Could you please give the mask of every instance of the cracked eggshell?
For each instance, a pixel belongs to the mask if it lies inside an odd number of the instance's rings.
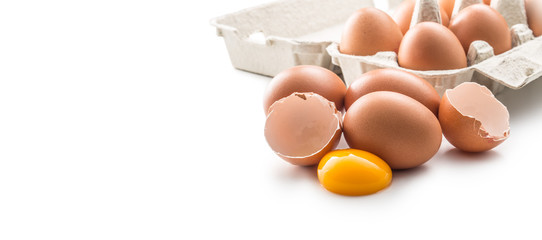
[[[473,82],[465,82],[452,89],[447,90],[442,98],[439,111],[439,119],[444,136],[451,144],[457,148],[467,152],[480,152],[489,150],[500,144],[509,137],[509,114],[507,108],[495,98],[491,92],[486,87]]]
[[[280,99],[288,96],[295,92],[311,92],[316,93],[333,102],[339,111],[342,111],[344,98],[346,91],[346,86],[340,78],[336,74],[329,70],[319,66],[307,65],[300,65],[285,70],[281,72],[272,79],[264,94],[264,110],[267,114],[271,105],[276,101]]]
[[[323,156],[337,146],[342,132],[341,114],[336,108],[334,103],[315,93],[300,93],[296,92],[275,102],[269,109],[269,113],[266,120],[264,132],[268,144],[277,155],[291,164],[306,166],[317,164]]]
[[[392,169],[404,169],[416,167],[424,163],[433,157],[441,146],[442,134],[439,122],[434,114],[427,108],[417,101],[403,94],[386,91],[379,91],[370,93],[356,100],[346,113],[344,119],[344,133],[345,139],[350,147],[370,152],[380,157],[389,164]]]
[[[382,91],[390,91],[400,93],[410,97],[421,103],[434,113],[437,117],[440,101],[440,97],[438,93],[430,83],[423,79],[411,73],[396,69],[376,69],[368,72],[364,74],[350,85],[347,90],[345,98],[345,106],[346,110],[359,98],[371,92]]]

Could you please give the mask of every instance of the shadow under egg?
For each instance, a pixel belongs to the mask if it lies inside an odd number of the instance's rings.
[[[400,182],[404,181],[421,176],[427,172],[429,168],[428,166],[424,164],[413,168],[407,169],[393,170],[393,176],[392,181],[395,182]]]
[[[296,181],[310,179],[316,183],[319,184],[317,173],[317,171],[318,165],[308,166],[295,166],[293,165],[285,169],[281,169],[281,178],[282,178],[288,181]]]
[[[458,149],[457,148],[453,148],[443,153],[443,156],[452,161],[458,163],[462,163],[483,162],[490,161],[493,159],[497,159],[500,155],[500,153],[496,151],[492,150],[481,152],[474,153],[470,152],[466,152]]]

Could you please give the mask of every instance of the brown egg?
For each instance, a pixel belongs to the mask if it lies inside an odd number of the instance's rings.
[[[432,22],[423,22],[416,25],[406,33],[400,46],[398,56],[398,62],[401,67],[416,70],[440,70],[457,69],[467,67],[467,59],[460,42],[450,30],[440,24]]]
[[[471,82],[466,82],[461,84],[453,89],[446,90],[441,102],[439,112],[439,119],[443,133],[447,140],[454,146],[464,151],[471,152],[480,152],[490,150],[503,142],[509,135],[509,114],[507,108],[495,98],[491,92],[484,86]]]
[[[278,156],[292,164],[297,165],[313,165],[318,163],[323,156],[337,145],[340,139],[341,133],[341,114],[335,108],[334,103],[317,94],[311,93],[295,93],[277,101],[269,108],[269,113],[266,120],[264,134],[269,145]]]
[[[362,56],[373,55],[381,51],[392,51],[397,52],[400,43],[403,36],[400,29],[391,17],[384,12],[375,8],[369,7],[367,8],[363,8],[355,12],[347,21],[343,30],[339,48],[340,52],[345,54]]]
[[[476,40],[482,40],[487,42],[493,47],[495,55],[497,55],[509,50],[512,47],[510,31],[504,17],[494,9],[489,6],[482,4],[474,4],[460,11],[450,22],[449,28],[457,37],[460,41],[465,52],[467,53],[472,42]]]
[[[380,157],[389,164],[392,169],[405,169],[415,167],[424,163],[437,153],[441,143],[442,133],[438,120],[430,110],[417,101],[407,96],[394,92],[380,91],[370,93],[356,100],[345,114],[343,132],[348,145],[352,148],[368,151]]]
[[[366,73],[356,80],[348,87],[345,98],[345,105],[346,111],[359,98],[369,93],[379,91],[390,91],[400,93],[410,97],[421,103],[425,106],[437,116],[440,102],[440,97],[436,90],[425,80],[413,74],[397,69],[377,69]]]
[[[410,26],[415,5],[415,0],[404,0],[395,11],[393,15],[393,18],[402,31],[403,35],[407,32],[410,27]],[[445,10],[441,7],[440,6],[440,11],[442,23],[442,25],[447,27],[449,23],[449,19],[448,15]]]
[[[483,0],[484,4],[489,5],[491,4],[491,0]]]
[[[533,31],[534,36],[538,37],[542,35],[542,0],[525,0],[525,6],[529,28]]]
[[[264,109],[267,114],[269,108],[274,102],[291,94],[294,92],[314,92],[324,97],[330,101],[333,101],[338,110],[341,111],[343,107],[343,102],[346,91],[346,87],[342,80],[334,73],[329,70],[322,67],[310,65],[302,65],[290,68],[279,73],[272,79],[264,94]]]
[[[439,6],[445,10],[445,11],[448,16],[452,16],[453,11],[455,3],[455,0],[439,0]]]

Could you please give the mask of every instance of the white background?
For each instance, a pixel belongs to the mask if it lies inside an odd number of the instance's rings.
[[[262,94],[270,78],[232,69],[223,40],[208,23],[211,18],[262,3],[269,0],[205,1],[137,1],[105,0],[83,1],[19,1],[2,1],[0,9],[0,239],[443,239],[540,239],[542,220],[541,172],[542,100],[542,79],[519,90],[507,90],[497,97],[509,108],[511,116],[511,138],[495,149],[483,154],[466,154],[456,150],[445,141],[436,156],[426,164],[413,170],[396,172],[390,187],[376,194],[362,197],[346,197],[330,193],[319,185],[314,168],[295,167],[276,157],[268,147],[263,136],[264,116],[262,106]]]

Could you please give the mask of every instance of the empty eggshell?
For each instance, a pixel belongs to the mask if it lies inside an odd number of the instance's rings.
[[[338,144],[342,132],[341,125],[341,115],[335,107],[334,103],[319,95],[314,93],[297,93],[297,92],[275,102],[269,109],[269,113],[266,120],[264,134],[269,145],[276,154],[292,164],[305,166],[317,164],[321,158]]]
[[[350,147],[367,151],[380,157],[389,164],[392,169],[405,169],[415,167],[424,163],[436,154],[441,144],[442,134],[439,122],[434,114],[427,108],[417,101],[405,95],[387,91],[380,91],[370,93],[356,100],[345,114],[343,127],[345,139]]]
[[[459,11],[457,15],[452,18],[449,25],[449,29],[455,34],[461,43],[465,53],[467,53],[471,43],[476,40],[482,40],[488,42],[494,49],[495,56],[509,50],[512,46],[510,30],[506,21],[502,15],[490,6],[483,4],[474,4]]]
[[[300,65],[284,70],[274,77],[269,84],[264,94],[264,110],[267,114],[270,106],[276,101],[280,99],[288,96],[295,92],[314,92],[333,102],[339,111],[341,111],[343,107],[343,102],[346,91],[346,86],[340,78],[336,74],[329,70],[319,66],[307,65]]]
[[[413,74],[397,69],[376,69],[368,72],[364,74],[350,85],[347,90],[345,98],[345,106],[346,110],[359,98],[371,92],[382,91],[390,91],[400,93],[410,97],[421,103],[434,113],[437,117],[440,100],[440,96],[433,86],[425,80]]]
[[[453,145],[459,149],[469,152],[480,152],[489,150],[495,147],[509,137],[509,114],[507,108],[494,97],[490,90],[483,86],[473,82],[465,82],[452,89],[447,90],[442,98],[439,111],[439,119],[443,133],[447,140]]]

